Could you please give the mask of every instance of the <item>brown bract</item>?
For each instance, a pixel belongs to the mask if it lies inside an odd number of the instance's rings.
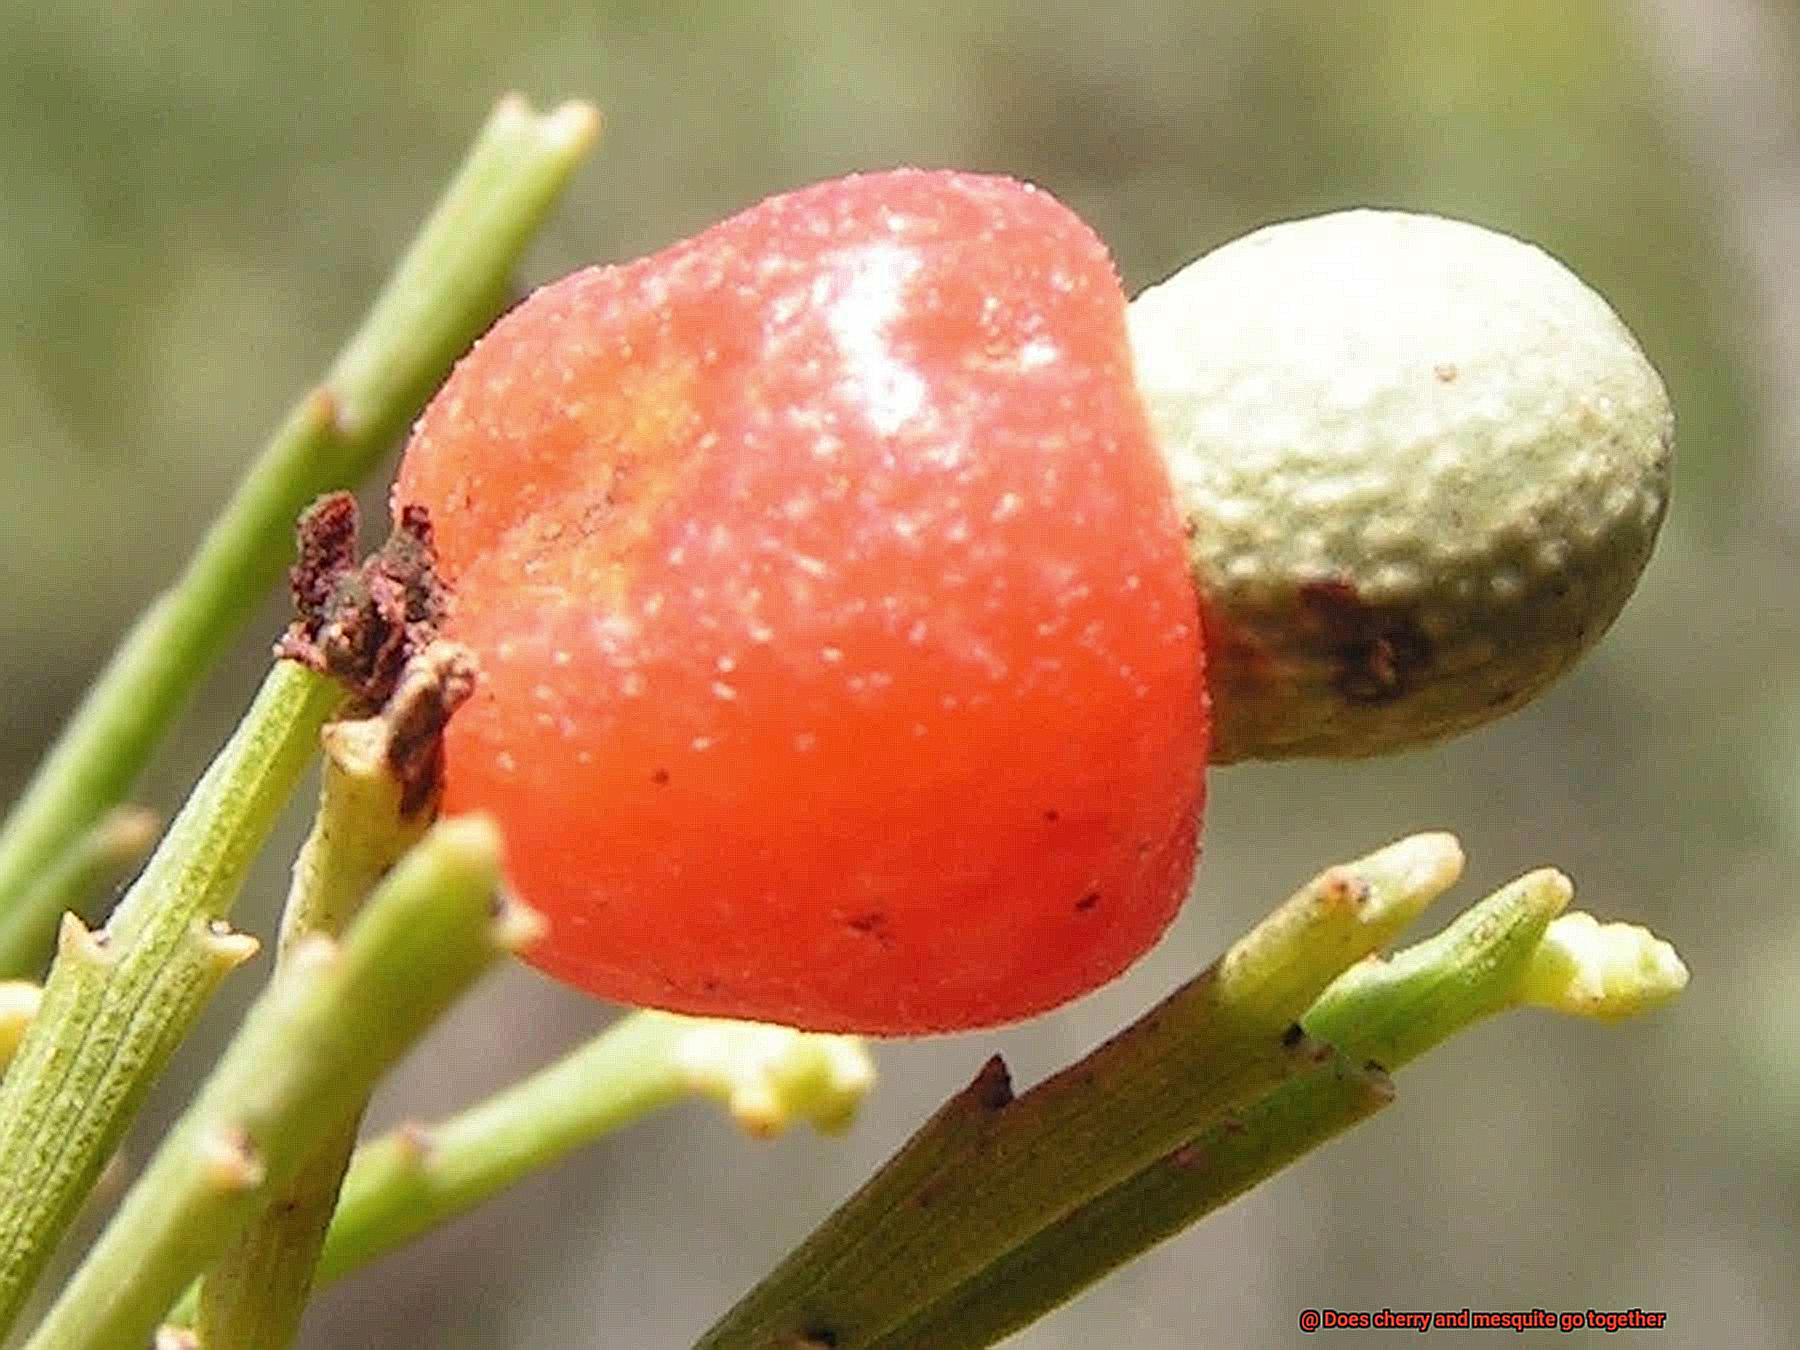
[[[289,576],[298,617],[275,646],[276,657],[294,660],[340,680],[367,707],[381,707],[393,693],[409,661],[435,639],[447,609],[448,593],[436,571],[431,522],[424,507],[407,507],[382,547],[360,562],[356,560],[358,510],[352,495],[341,491],[321,497],[302,515],[298,527],[298,559]]]

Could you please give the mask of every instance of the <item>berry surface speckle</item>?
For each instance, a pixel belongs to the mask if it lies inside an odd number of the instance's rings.
[[[515,884],[552,924],[531,960],[595,994],[632,1003],[871,1033],[934,1032],[1008,1021],[1054,1006],[1115,976],[1158,936],[1184,897],[1196,847],[1208,734],[1197,607],[1170,485],[1134,383],[1123,296],[1104,245],[1051,195],[1009,180],[948,172],[903,171],[850,177],[775,198],[647,260],[579,272],[537,292],[501,321],[459,366],[415,429],[394,501],[428,508],[454,600],[446,633],[476,650],[483,680],[448,732],[448,811],[486,809],[504,825]]]

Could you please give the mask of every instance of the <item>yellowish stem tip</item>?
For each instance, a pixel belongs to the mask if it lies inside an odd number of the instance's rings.
[[[1578,911],[1559,916],[1548,927],[1519,985],[1518,1002],[1600,1020],[1619,1020],[1658,1007],[1675,997],[1688,983],[1688,971],[1671,945],[1640,925],[1598,922],[1592,915]]]
[[[577,154],[584,152],[600,132],[602,119],[599,110],[593,104],[579,100],[568,101],[543,114],[536,113],[528,99],[516,91],[502,95],[497,102],[493,115],[494,122],[509,129],[531,126],[551,148]]]
[[[847,1129],[875,1081],[874,1064],[863,1043],[854,1037],[814,1033],[766,1024],[681,1018],[689,1027],[675,1048],[674,1059],[690,1090],[722,1101],[739,1126],[756,1137],[774,1137],[799,1119],[825,1134]]]

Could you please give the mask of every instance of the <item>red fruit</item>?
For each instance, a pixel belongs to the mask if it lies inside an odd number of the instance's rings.
[[[446,810],[488,810],[504,825],[514,883],[552,925],[531,961],[590,992],[628,1003],[869,1033],[937,1032],[1014,1020],[1096,988],[1145,951],[1177,910],[1193,864],[1208,734],[1196,609],[1172,494],[1133,381],[1122,293],[1102,243],[1048,194],[1002,178],[907,170],[848,178],[772,199],[650,259],[577,273],[539,291],[496,325],[458,367],[417,425],[394,501],[428,507],[455,602],[446,634],[475,648],[484,679],[448,732]]]

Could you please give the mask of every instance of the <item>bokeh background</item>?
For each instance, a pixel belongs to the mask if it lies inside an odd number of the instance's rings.
[[[1377,763],[1236,768],[1216,775],[1195,897],[1166,941],[1124,980],[1068,1010],[1004,1033],[881,1047],[882,1088],[849,1138],[752,1144],[699,1106],[646,1122],[320,1299],[304,1342],[311,1347],[684,1346],[997,1048],[1028,1082],[1083,1050],[1194,971],[1291,887],[1320,867],[1422,827],[1458,830],[1473,860],[1461,898],[1544,862],[1572,873],[1584,908],[1652,924],[1686,954],[1694,984],[1674,1009],[1613,1029],[1522,1013],[1486,1024],[1404,1072],[1398,1105],[1019,1338],[1021,1346],[1271,1346],[1297,1341],[1300,1308],[1644,1308],[1668,1311],[1667,1331],[1610,1336],[1609,1345],[1791,1347],[1800,1335],[1794,1256],[1800,1213],[1800,586],[1800,18],[1786,0],[1352,0],[1348,3],[1001,0],[855,6],[826,0],[517,4],[74,0],[0,10],[0,788],[15,790],[126,624],[173,570],[287,401],[323,368],[498,93],[591,97],[609,118],[605,143],[530,256],[521,284],[652,250],[770,192],[856,168],[908,163],[999,170],[1047,184],[1107,236],[1133,290],[1259,223],[1358,203],[1461,215],[1542,242],[1610,298],[1666,376],[1681,418],[1676,508],[1641,591],[1602,648],[1548,696],[1514,718],[1440,749]],[[444,1111],[538,1064],[612,1015],[521,968],[496,980],[459,1011],[381,1094],[374,1123]],[[169,809],[243,708],[281,614],[273,603],[159,759],[142,797]],[[242,915],[266,933],[303,820],[292,819],[254,881]],[[203,1070],[255,982],[241,979],[179,1062],[188,1077]],[[164,1092],[132,1145],[138,1159],[180,1096]]]

